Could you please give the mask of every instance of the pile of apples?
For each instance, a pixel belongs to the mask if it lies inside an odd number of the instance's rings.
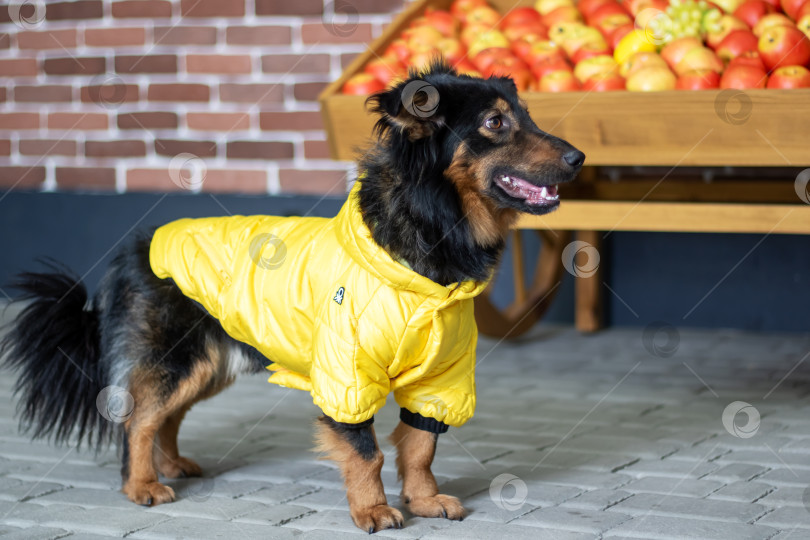
[[[376,92],[407,76],[408,68],[423,68],[440,55],[459,72],[480,77],[511,76],[519,91],[653,91],[678,89],[691,90],[721,88],[810,88],[810,0],[576,0],[537,0],[534,7],[518,7],[502,16],[484,0],[454,0],[448,10],[428,8],[424,15],[415,19],[384,51],[344,84],[343,93],[364,95]]]

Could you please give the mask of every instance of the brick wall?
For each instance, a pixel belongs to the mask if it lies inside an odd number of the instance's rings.
[[[0,190],[166,191],[187,189],[217,192],[270,193],[339,193],[345,186],[351,163],[330,161],[316,96],[372,40],[402,7],[402,0],[235,0],[82,0],[59,3],[26,0],[0,6]]]

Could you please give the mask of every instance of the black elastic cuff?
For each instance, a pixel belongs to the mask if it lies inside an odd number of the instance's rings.
[[[449,428],[449,425],[432,418],[425,417],[418,413],[413,413],[405,408],[401,408],[400,413],[400,420],[404,423],[416,429],[438,434],[447,432]]]
[[[365,428],[370,426],[374,423],[374,419],[373,415],[370,419],[359,423],[346,423],[338,422],[334,421],[331,417],[325,415],[323,416],[331,421],[337,426],[344,429],[360,429]]]

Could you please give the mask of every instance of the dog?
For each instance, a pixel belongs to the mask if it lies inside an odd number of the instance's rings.
[[[37,436],[99,448],[116,440],[121,448],[123,492],[135,504],[156,505],[173,501],[176,493],[158,479],[201,475],[200,465],[178,453],[177,436],[184,415],[197,402],[215,395],[244,373],[274,372],[269,381],[310,391],[324,415],[316,421],[317,447],[341,468],[353,522],[368,533],[403,526],[402,512],[387,505],[380,474],[383,461],[373,426],[374,414],[393,391],[400,407],[400,422],[391,435],[405,505],[413,515],[463,520],[464,509],[458,498],[440,493],[431,470],[438,435],[470,418],[475,404],[473,375],[476,337],[472,298],[486,287],[503,252],[507,232],[521,213],[543,215],[559,207],[558,184],[574,181],[586,158],[580,150],[536,127],[510,78],[471,78],[438,62],[367,99],[371,111],[378,116],[372,145],[359,161],[359,178],[336,218],[277,218],[265,216],[181,220],[140,235],[116,254],[90,303],[86,289],[69,270],[53,262],[47,272],[21,274],[15,285],[29,303],[12,323],[0,346],[5,364],[19,373],[15,388],[20,395],[21,425]],[[119,389],[118,405],[127,409],[118,421],[110,421],[110,389]]]

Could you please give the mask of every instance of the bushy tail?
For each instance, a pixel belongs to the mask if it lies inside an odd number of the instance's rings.
[[[6,327],[7,333],[0,343],[0,357],[4,365],[17,372],[18,376],[14,390],[20,399],[18,406],[21,427],[35,438],[48,437],[59,443],[67,442],[75,429],[79,445],[84,441],[97,449],[110,440],[111,426],[97,410],[96,401],[107,380],[107,368],[99,362],[100,339],[98,314],[87,306],[87,290],[77,277],[64,267],[48,261],[49,273],[22,273],[12,285],[24,293],[19,300],[30,301],[15,320]]]

